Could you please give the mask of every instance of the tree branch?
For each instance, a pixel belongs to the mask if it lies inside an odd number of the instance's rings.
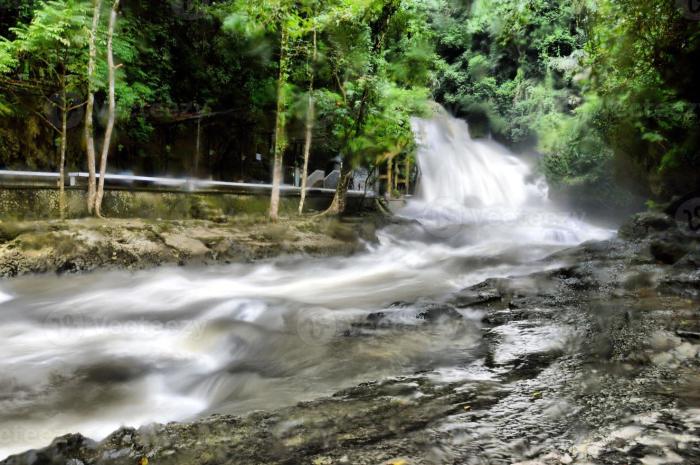
[[[33,114],[34,113],[38,116],[52,128],[57,132],[62,135],[62,131],[59,129],[49,120],[42,114],[39,112],[35,110],[33,110]]]
[[[70,107],[66,108],[66,111],[69,112],[79,108],[86,105],[87,103],[87,101],[85,101],[81,103]]]

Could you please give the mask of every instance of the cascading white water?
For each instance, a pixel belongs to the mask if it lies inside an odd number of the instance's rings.
[[[399,225],[380,231],[380,243],[368,246],[368,252],[351,257],[281,259],[273,262],[195,269],[164,269],[134,273],[98,273],[82,276],[22,278],[0,284],[0,456],[47,444],[56,436],[77,431],[97,440],[122,425],[137,426],[147,423],[184,420],[214,412],[244,413],[253,409],[268,409],[327,394],[363,381],[429,368],[443,374],[459,360],[459,366],[481,335],[477,330],[456,334],[451,328],[408,330],[426,303],[488,278],[531,273],[549,266],[535,261],[551,252],[590,239],[606,237],[609,233],[555,211],[548,203],[541,184],[529,182],[530,168],[494,142],[470,140],[465,123],[443,115],[431,121],[415,121],[422,177],[419,195],[401,213],[421,223]],[[401,322],[399,333],[371,333],[362,337],[346,337],[354,322],[365,322],[368,314],[379,311]],[[481,317],[464,312],[476,328]]]
[[[472,139],[466,122],[445,114],[440,114],[429,120],[413,119],[413,128],[419,148],[418,157],[422,175],[420,183],[420,200],[429,204],[433,204],[450,201],[456,205],[475,207],[521,207],[530,200],[541,199],[544,193],[526,180],[530,173],[529,167],[523,162],[509,153],[506,148],[490,140],[476,141]]]
[[[441,107],[432,119],[414,119],[412,123],[418,147],[417,157],[421,173],[418,194],[400,213],[404,216],[416,219],[435,235],[447,240],[468,228],[473,244],[476,228],[478,239],[492,245],[498,241],[506,241],[521,246],[527,244],[573,244],[592,239],[602,239],[611,233],[582,222],[575,214],[559,211],[549,202],[547,185],[541,177],[534,176],[531,167],[503,146],[490,139],[472,140],[466,121],[449,116]]]

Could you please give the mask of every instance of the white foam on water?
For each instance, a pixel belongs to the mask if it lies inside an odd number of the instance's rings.
[[[353,319],[364,322],[371,312],[389,312],[393,302],[407,302],[419,308],[421,300],[438,298],[489,278],[528,274],[550,266],[536,261],[552,252],[583,241],[608,237],[612,233],[556,210],[547,199],[547,186],[533,175],[528,165],[495,142],[471,140],[465,123],[443,114],[433,119],[413,122],[419,145],[418,160],[422,174],[418,194],[401,213],[421,223],[395,226],[379,232],[379,243],[369,246],[367,252],[348,257],[305,258],[197,269],[162,269],[131,273],[102,273],[65,277],[46,276],[8,281],[0,293],[0,380],[12,380],[0,386],[0,456],[49,444],[55,436],[79,431],[97,440],[123,425],[136,427],[152,421],[177,421],[211,413],[243,413],[255,409],[269,409],[323,396],[364,381],[413,372],[426,357],[443,360],[457,347],[470,347],[481,332],[468,332],[460,339],[450,332],[389,337],[338,337]],[[476,375],[443,365],[437,375],[445,378]],[[311,313],[322,319],[314,322],[304,318]],[[468,319],[466,324],[479,325],[479,318]]]
[[[452,117],[443,110],[432,119],[413,119],[412,124],[418,146],[417,158],[421,173],[417,195],[399,214],[418,220],[430,231],[443,238],[450,238],[459,234],[466,227],[472,227],[469,232],[473,237],[478,234],[477,242],[489,253],[489,248],[496,250],[509,243],[522,246],[551,244],[574,245],[587,240],[610,238],[613,231],[596,227],[585,222],[576,213],[559,211],[548,199],[548,187],[542,177],[535,176],[530,166],[506,148],[492,140],[472,140],[466,121]]]
[[[6,294],[1,291],[0,292],[0,304],[7,302],[13,299],[13,296]]]

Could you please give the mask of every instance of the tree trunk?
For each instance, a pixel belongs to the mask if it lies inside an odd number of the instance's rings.
[[[329,208],[322,214],[339,215],[345,212],[346,206],[347,193],[351,177],[352,171],[351,165],[348,163],[342,166],[339,180],[332,203]]]
[[[89,177],[88,182],[87,209],[89,214],[93,214],[96,195],[96,171],[95,167],[96,159],[94,137],[93,119],[94,97],[94,91],[92,82],[95,70],[96,52],[96,37],[98,30],[102,0],[94,0],[93,19],[91,33],[89,37],[89,56],[87,72],[88,92],[85,119],[85,138],[87,154],[87,161]]]
[[[331,205],[327,210],[323,212],[323,215],[338,215],[344,213],[346,202],[346,197],[351,169],[351,157],[346,156],[341,171],[341,175]],[[360,103],[357,117],[352,134],[356,137],[360,134],[364,120],[369,97],[369,89],[367,84],[365,84],[363,93],[360,99]],[[348,143],[352,137],[348,132],[342,145],[343,147],[348,148]]]
[[[67,142],[67,122],[68,106],[66,90],[65,74],[61,81],[62,89],[61,111],[62,115],[61,124],[61,132],[59,176],[59,215],[61,219],[65,219],[65,207],[66,203],[65,198],[65,165]]]
[[[285,87],[287,79],[287,61],[288,33],[286,25],[282,23],[281,29],[280,52],[279,71],[277,95],[277,102],[275,132],[274,159],[273,171],[272,190],[270,204],[269,216],[272,221],[276,221],[278,217],[280,194],[280,187],[282,180],[283,174],[282,170],[283,156],[286,144],[285,135],[286,117],[285,112],[286,108],[285,93]]]
[[[375,37],[372,49],[373,62],[383,48],[384,39],[391,19],[396,12],[398,7],[397,2],[391,2],[385,3],[380,19],[374,24],[371,25]],[[337,215],[344,213],[346,202],[346,196],[351,172],[350,157],[346,156],[345,159],[344,169],[340,179],[331,205],[323,214]],[[361,97],[353,134],[353,137],[360,135],[368,109],[368,100],[370,95],[368,84],[365,84],[363,92]],[[343,145],[346,149],[351,138],[349,133]],[[376,69],[376,63],[371,66]]]
[[[104,194],[104,187],[107,165],[107,161],[115,119],[116,106],[115,93],[115,74],[116,68],[114,63],[113,48],[113,38],[118,9],[120,0],[114,0],[110,14],[110,18],[108,31],[107,50],[109,85],[109,97],[108,120],[104,138],[100,163],[100,175],[95,204],[95,214],[101,218],[101,206]]]
[[[308,107],[306,119],[306,128],[304,151],[304,160],[302,174],[299,209],[300,216],[303,212],[306,195],[308,172],[308,167],[312,142],[313,131],[315,116],[315,103],[313,94],[314,88],[314,75],[315,77],[314,67],[317,57],[317,33],[314,25],[313,32],[313,48],[311,64],[309,68],[309,86]]]

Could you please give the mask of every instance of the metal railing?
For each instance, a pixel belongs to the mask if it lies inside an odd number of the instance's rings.
[[[194,192],[203,190],[230,191],[253,193],[271,191],[273,185],[264,183],[248,183],[219,181],[191,178],[181,178],[159,177],[113,174],[107,173],[105,177],[105,184],[107,188],[128,186],[132,187],[136,184],[160,188],[176,189],[188,192]],[[60,179],[59,173],[0,170],[0,188],[4,184],[14,184],[36,186],[36,187],[45,186],[55,187]],[[72,187],[78,187],[86,184],[90,174],[82,172],[71,172],[66,175],[67,184]],[[334,193],[336,189],[328,187],[307,187],[307,193]],[[282,192],[291,194],[300,193],[301,187],[284,184],[279,187]],[[366,194],[369,198],[375,196],[372,191],[365,192],[361,190],[348,190],[348,196],[361,196]]]

